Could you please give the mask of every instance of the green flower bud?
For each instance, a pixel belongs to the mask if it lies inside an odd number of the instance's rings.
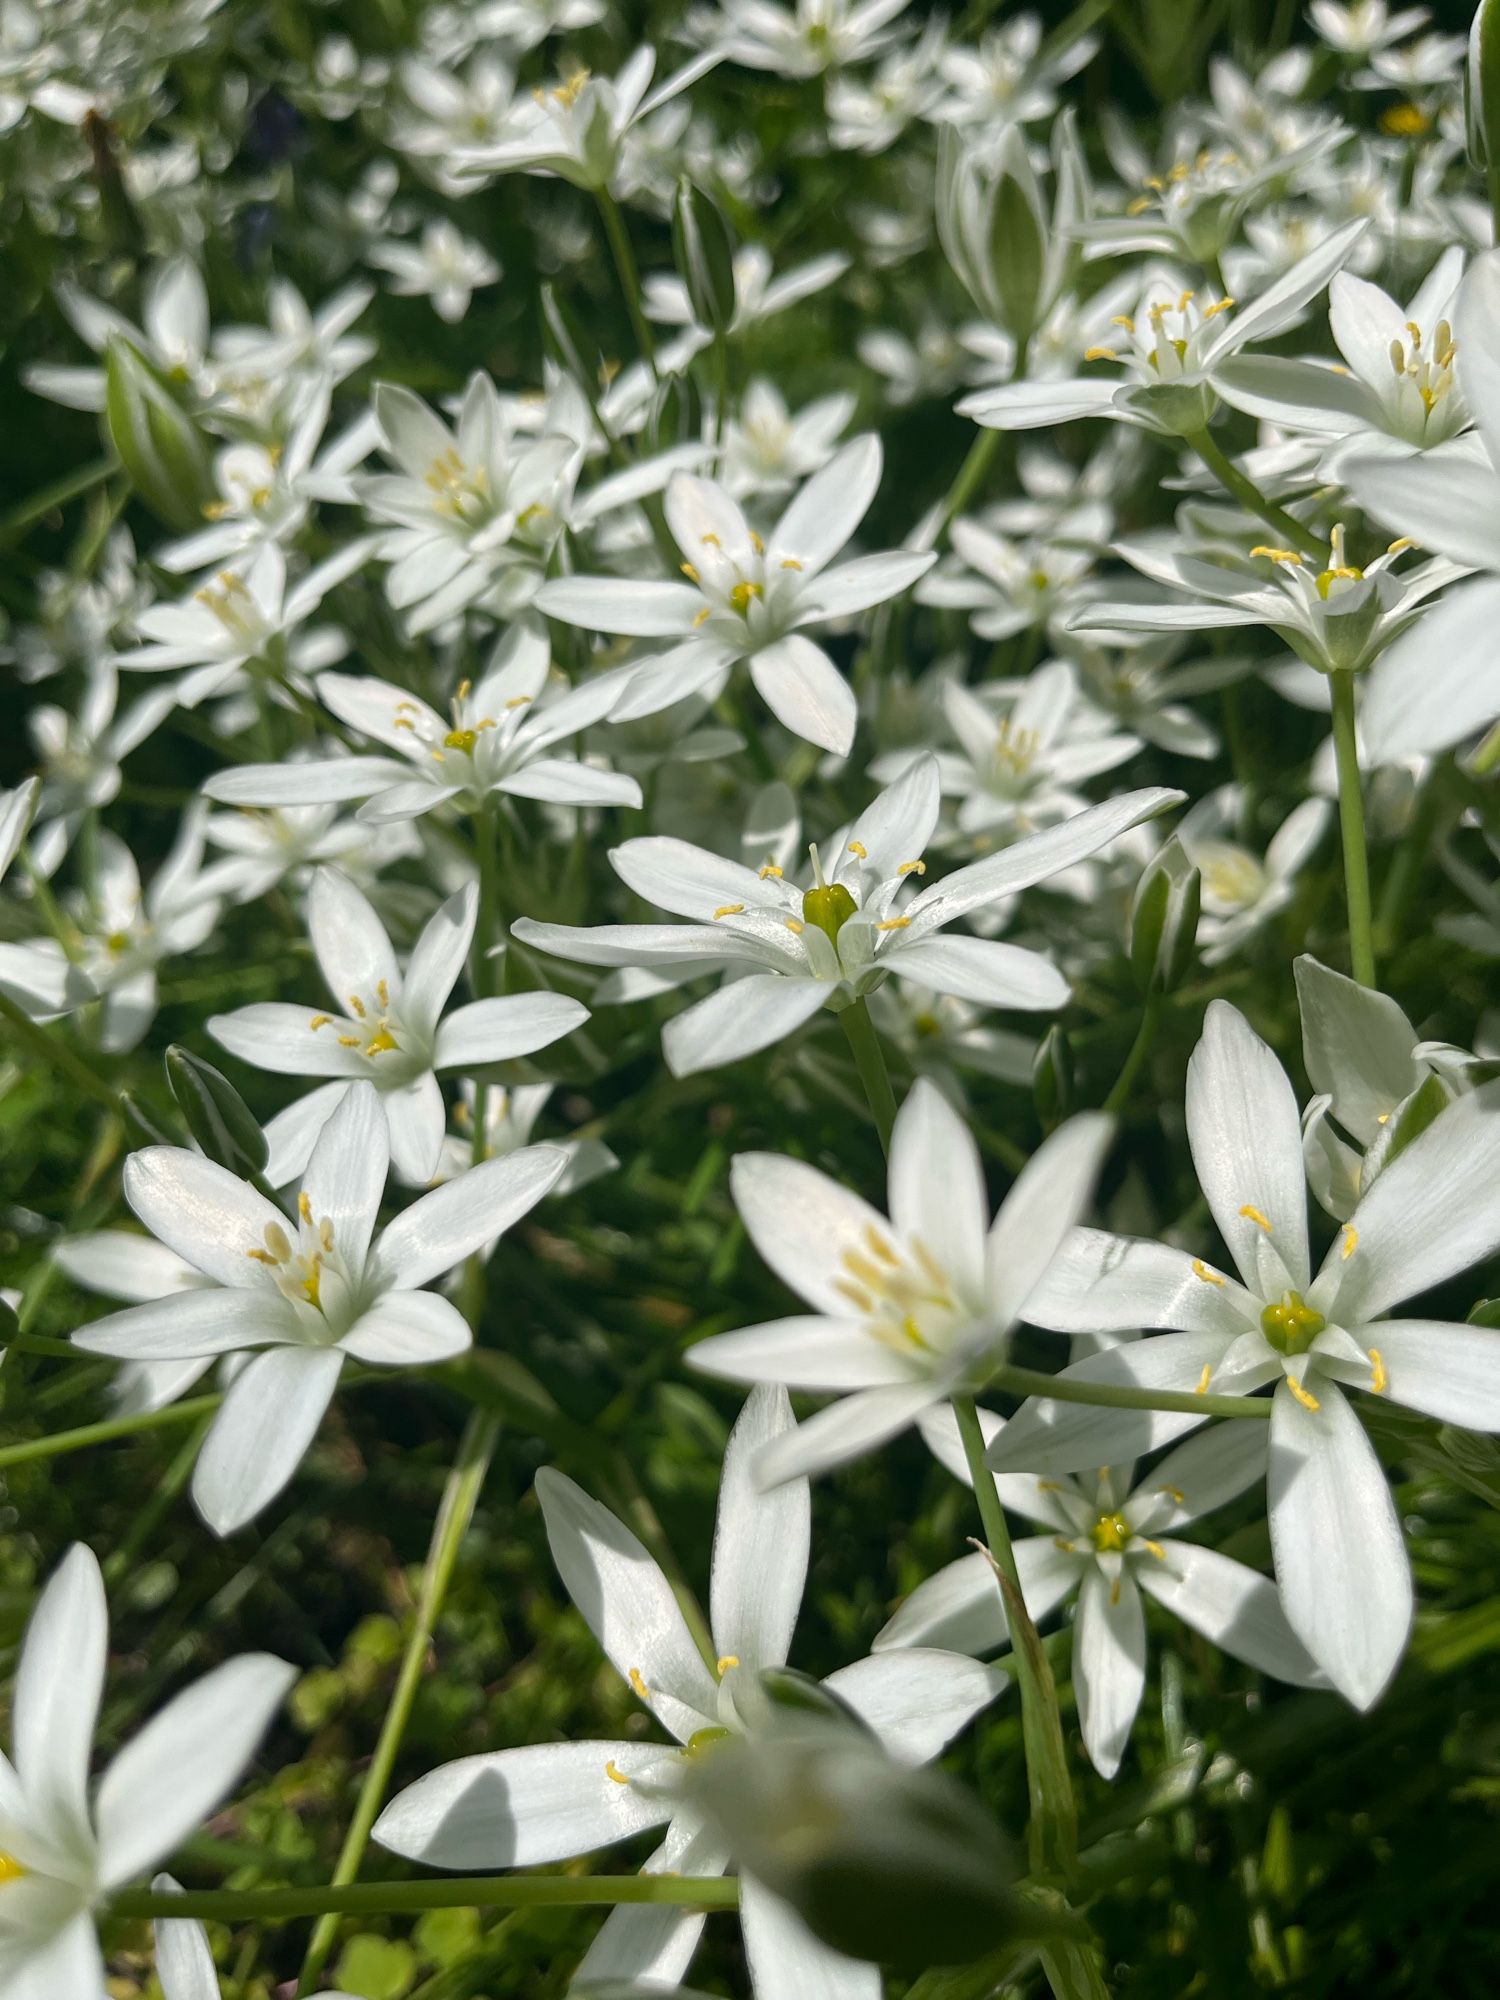
[[[176,1044],[166,1052],[165,1065],[169,1086],[191,1136],[209,1160],[244,1178],[261,1173],[269,1153],[265,1137],[237,1090],[217,1069]]]
[[[1169,839],[1144,871],[1137,888],[1131,919],[1130,956],[1139,987],[1146,993],[1167,993],[1176,989],[1186,977],[1193,959],[1201,905],[1201,877],[1198,868],[1190,861],[1178,838]]]
[[[734,263],[735,236],[724,214],[709,197],[685,178],[679,181],[673,208],[672,235],[674,263],[685,288],[697,324],[718,337],[728,332],[736,311]]]
[[[1061,1026],[1054,1023],[1038,1047],[1032,1070],[1034,1100],[1043,1126],[1049,1131],[1069,1115],[1076,1103],[1074,1068],[1070,1046]]]
[[[1048,234],[1038,185],[1030,164],[1020,126],[1011,126],[1001,153],[1001,170],[994,185],[989,212],[989,271],[1003,326],[1018,342],[1028,340],[1041,317]]]
[[[119,1102],[128,1141],[133,1149],[157,1144],[181,1146],[181,1135],[165,1127],[150,1108],[133,1091],[121,1092]]]
[[[127,340],[117,334],[109,340],[105,353],[106,390],[105,424],[108,435],[139,496],[169,525],[182,531],[203,525],[203,509],[214,497],[211,456],[208,443],[166,377],[143,358]]]

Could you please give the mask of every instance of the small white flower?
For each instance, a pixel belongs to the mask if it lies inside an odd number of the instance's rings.
[[[880,54],[893,41],[892,21],[908,7],[910,0],[793,0],[789,6],[777,0],[724,0],[718,9],[701,9],[689,22],[697,38],[714,46],[722,57],[750,68],[793,78],[812,77]]]
[[[851,747],[857,717],[854,693],[825,653],[800,628],[856,614],[901,592],[933,565],[931,553],[903,552],[863,556],[830,569],[828,565],[852,535],[876,494],[883,460],[878,439],[869,434],[852,442],[798,491],[765,541],[751,528],[735,501],[716,483],[681,471],[673,475],[666,492],[666,520],[682,552],[685,582],[576,577],[547,582],[538,594],[537,605],[548,614],[593,630],[680,640],[673,650],[639,667],[613,712],[621,720],[649,714],[722,681],[735,662],[746,661],[757,690],[776,716],[793,733],[842,755]]]
[[[1064,1376],[1172,1390],[1243,1394],[1272,1382],[1269,1477],[1271,1537],[1282,1600],[1294,1631],[1337,1688],[1362,1709],[1380,1697],[1405,1648],[1412,1615],[1412,1583],[1401,1527],[1381,1464],[1345,1391],[1356,1388],[1468,1429],[1500,1430],[1500,1344],[1491,1328],[1383,1317],[1393,1306],[1454,1276],[1500,1246],[1500,1210],[1484,1195],[1500,1171],[1500,1091],[1493,1085],[1457,1100],[1388,1165],[1345,1222],[1315,1276],[1310,1265],[1302,1131],[1293,1090],[1275,1056],[1234,1008],[1216,999],[1189,1067],[1186,1124],[1200,1186],[1243,1282],[1180,1249],[1089,1230],[1076,1230],[1026,1304],[1028,1321],[1066,1333],[1177,1329],[1073,1364]],[[1054,1473],[1126,1460],[1182,1434],[1202,1420],[1191,1415],[1134,1412],[1033,1399],[1010,1421],[990,1456],[997,1467]]]
[[[1293,808],[1266,846],[1263,858],[1232,836],[1243,802],[1238,788],[1230,784],[1196,802],[1177,827],[1178,838],[1201,877],[1201,912],[1197,939],[1204,964],[1222,964],[1290,904],[1298,878],[1324,836],[1332,812],[1329,802],[1320,798],[1306,799]]]
[[[1089,1201],[1112,1125],[1097,1113],[1077,1116],[1044,1140],[991,1221],[979,1152],[965,1123],[932,1083],[915,1084],[897,1117],[890,1152],[890,1220],[808,1164],[768,1154],[741,1154],[733,1163],[732,1188],[741,1218],[760,1256],[815,1312],[713,1337],[687,1350],[688,1362],[716,1376],[837,1394],[839,1400],[761,1453],[756,1473],[767,1484],[830,1469],[888,1441],[957,1391],[973,1391],[997,1358],[1043,1272]]]
[[[535,1482],[555,1563],[608,1660],[675,1742],[668,1745],[643,1739],[539,1744],[465,1758],[429,1773],[387,1805],[374,1838],[396,1854],[440,1868],[493,1870],[572,1858],[664,1825],[664,1842],[644,1865],[647,1871],[718,1876],[733,1860],[683,1789],[693,1763],[727,1737],[756,1733],[765,1709],[758,1674],[785,1665],[800,1607],[809,1554],[810,1498],[806,1480],[792,1479],[771,1494],[758,1490],[753,1469],[760,1453],[797,1435],[785,1391],[760,1387],[748,1399],[726,1447],[713,1549],[710,1609],[714,1661],[701,1657],[665,1575],[628,1527],[564,1475],[545,1468]],[[919,1649],[869,1657],[829,1675],[824,1685],[868,1724],[890,1753],[908,1764],[928,1762],[1006,1686],[1006,1676],[953,1653]],[[748,1877],[742,1884],[741,1910],[753,1991],[762,2000],[803,1992],[875,2000],[879,1976],[819,1944],[786,1907]],[[579,1981],[677,1982],[688,1969],[706,1920],[701,1912],[623,1908],[611,1914],[577,1972]]]
[[[415,1202],[372,1241],[390,1159],[387,1126],[376,1090],[364,1083],[350,1089],[314,1144],[292,1218],[238,1178],[193,1152],[160,1145],[132,1155],[125,1170],[125,1198],[153,1235],[210,1281],[88,1324],[73,1335],[82,1350],[132,1361],[176,1362],[263,1349],[239,1372],[209,1430],[194,1471],[193,1498],[208,1526],[226,1536],[258,1514],[292,1478],[328,1406],[347,1358],[394,1368],[450,1359],[470,1346],[470,1329],[453,1304],[422,1288],[502,1233],[548,1192],[567,1165],[558,1149],[537,1146],[484,1164]]]
[[[467,314],[474,291],[495,283],[502,274],[500,265],[483,247],[463,236],[446,218],[427,223],[417,244],[390,240],[372,246],[366,260],[393,275],[390,290],[401,295],[429,297],[438,316],[449,324],[458,324]]]
[[[1169,1534],[1227,1503],[1266,1476],[1267,1427],[1246,1421],[1192,1440],[1171,1453],[1133,1486],[1129,1471],[1104,1469],[1074,1478],[1000,1473],[996,1481],[1003,1505],[1048,1530],[1016,1541],[1014,1551],[1028,1613],[1039,1623],[1076,1595],[1072,1672],[1085,1750],[1102,1776],[1116,1775],[1144,1692],[1148,1654],[1142,1591],[1219,1647],[1274,1677],[1301,1685],[1320,1685],[1324,1679],[1289,1627],[1272,1581],[1232,1558]],[[875,1650],[930,1644],[981,1655],[999,1650],[1010,1638],[995,1571],[987,1553],[963,1556],[919,1585],[874,1640]],[[972,1484],[952,1410],[944,1407],[921,1420],[928,1445],[948,1470]],[[1006,1428],[1002,1418],[980,1411],[986,1446],[994,1445]]]
[[[283,1186],[307,1163],[319,1132],[359,1079],[373,1083],[384,1103],[396,1171],[409,1184],[424,1185],[436,1169],[446,1119],[436,1070],[472,1070],[535,1052],[568,1034],[589,1016],[582,1004],[565,996],[541,992],[478,1000],[443,1014],[468,953],[477,917],[478,891],[471,884],[444,903],[423,929],[403,975],[388,937],[371,905],[344,875],[324,867],[314,876],[306,913],[311,943],[337,1012],[278,1002],[257,1003],[208,1019],[209,1034],[241,1060],[281,1074],[335,1078],[275,1117],[265,1129],[272,1156],[265,1171],[273,1186]]]
[[[240,1777],[297,1675],[294,1668],[266,1653],[241,1655],[205,1676],[169,1702],[114,1757],[95,1788],[90,1786],[90,1761],[108,1654],[107,1610],[102,1575],[91,1549],[77,1543],[61,1563],[37,1600],[22,1647],[12,1711],[12,1761],[0,1763],[0,1988],[18,2000],[89,2000],[105,1991],[105,1972],[91,1912],[111,1895],[165,1859],[217,1811]]]

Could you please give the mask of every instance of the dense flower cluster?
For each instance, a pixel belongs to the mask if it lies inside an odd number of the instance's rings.
[[[612,0],[504,0],[306,14],[223,0],[13,2],[0,19],[0,230],[11,254],[3,644],[21,756],[0,804],[0,1109],[36,1179],[8,1187],[23,1250],[6,1301],[1,1468],[197,1423],[159,1505],[184,1490],[213,1538],[295,1516],[328,1412],[397,1369],[406,1408],[467,1412],[406,1654],[295,1991],[324,1985],[335,1921],[347,1899],[368,1845],[464,1876],[576,1860],[660,1832],[560,1991],[676,1991],[717,1908],[736,1905],[755,2000],[880,2000],[883,1973],[1026,1945],[994,1978],[1085,2000],[1110,1990],[1087,1906],[1120,1871],[1080,1875],[1068,1729],[1100,1779],[1126,1767],[1166,1611],[1214,1652],[1221,1699],[1374,1710],[1403,1664],[1429,1579],[1394,1487],[1500,1431],[1500,1330],[1483,1269],[1500,1251],[1500,1043],[1488,970],[1500,955],[1500,249],[1500,6],[1487,0],[1469,43],[1381,0],[1277,10],[1254,57],[1213,51],[1188,0],[1175,50],[1149,4],[944,16],[904,0],[724,0],[635,11]],[[167,1701],[90,1782],[109,1622],[159,1514],[120,1553],[26,1542],[31,1607],[0,1770],[0,2000],[89,2000],[148,1991],[134,1918],[156,1916],[155,1976],[167,2000],[219,2000],[216,1946],[162,1868],[256,1870],[200,1913],[275,1919],[280,1854],[189,1841],[243,1778],[298,1673],[266,1652],[233,1657]],[[460,1742],[427,1773],[395,1766],[459,1548],[485,1479],[540,1516],[560,1581],[616,1676],[610,1735]],[[789,1666],[806,1582],[825,1573],[812,1497],[922,1443],[973,1495],[933,1503],[940,1553],[838,1621],[844,1661],[817,1679]],[[710,1560],[679,1568],[606,1401],[663,1376],[727,1435]],[[639,1354],[596,1247],[630,1242],[665,1175],[674,1238],[707,1203],[718,1243],[662,1352]],[[961,1889],[994,1821],[934,1760],[1018,1714],[1032,1872]],[[226,1964],[235,2000],[297,1970],[257,1929]],[[587,1341],[548,1324],[558,1271],[597,1285]],[[567,1404],[541,1468],[496,1439]],[[1100,98],[1109,61],[1135,65],[1121,103]],[[662,1131],[710,1143],[662,1168]],[[1177,1655],[1161,1695],[1182,1749]]]

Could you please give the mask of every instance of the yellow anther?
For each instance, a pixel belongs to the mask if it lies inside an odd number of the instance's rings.
[[[1420,349],[1423,336],[1420,326],[1409,319],[1405,324],[1414,349]]]
[[[1257,545],[1249,551],[1251,558],[1259,557],[1265,558],[1277,563],[1298,567],[1303,565],[1303,557],[1296,551],[1264,545]]]
[[[725,1654],[716,1661],[716,1673],[721,1676],[729,1669],[740,1666],[740,1660],[738,1656],[731,1654]]]
[[[1226,296],[1204,309],[1202,317],[1205,321],[1232,309],[1236,303],[1234,299]]]
[[[409,716],[398,714],[393,718],[393,726],[397,729],[415,732],[415,723]]]
[[[759,583],[751,580],[742,580],[733,586],[729,593],[729,601],[736,612],[742,617],[746,615],[752,601],[763,598],[764,594],[763,586]]]
[[[893,1267],[899,1265],[899,1255],[889,1241],[874,1224],[867,1224],[863,1232],[863,1240],[878,1259]]]
[[[1286,1377],[1288,1387],[1296,1400],[1305,1408],[1311,1412],[1316,1412],[1321,1408],[1320,1402],[1295,1378],[1290,1375]]]
[[[461,703],[467,700],[472,690],[472,680],[465,677],[459,684],[456,692],[455,701]]]
[[[1083,359],[1088,362],[1104,360],[1117,361],[1120,357],[1115,349],[1107,345],[1094,345],[1085,350]]]
[[[1195,1258],[1191,1266],[1193,1274],[1201,1281],[1212,1286],[1222,1286],[1227,1282],[1223,1276],[1213,1271],[1200,1259]]]
[[[805,927],[799,919],[789,917],[784,920],[785,927],[794,935],[801,935]]]
[[[628,1785],[630,1781],[626,1774],[622,1772],[614,1761],[611,1759],[606,1761],[604,1768],[607,1776],[614,1783],[620,1785]]]
[[[313,1214],[310,1198],[306,1191],[299,1191],[297,1204],[299,1216],[302,1222],[306,1224],[312,1224]]]
[[[680,565],[681,573],[696,585],[701,581],[700,573],[696,566],[690,562],[684,562]]]
[[[737,903],[720,906],[714,910],[713,916],[715,920],[743,913],[745,909],[745,905],[741,903]]]
[[[716,533],[710,532],[701,536],[701,541],[704,546],[711,546],[715,548],[722,548],[722,543],[720,538]]]
[[[749,541],[756,554],[764,556],[765,552],[765,543],[755,530],[749,530]]]
[[[918,859],[914,859],[901,863],[897,871],[898,875],[904,877],[911,874],[924,876],[927,871],[925,861]]]
[[[245,1253],[249,1259],[267,1266],[275,1267],[278,1260],[269,1252],[256,1246]]]
[[[1386,1393],[1388,1386],[1388,1377],[1381,1351],[1373,1347],[1368,1351],[1372,1369],[1371,1391],[1376,1394]]]
[[[359,1048],[361,1044],[358,1036],[339,1036],[338,1045],[344,1048]]]
[[[1175,1505],[1180,1507],[1185,1505],[1185,1495],[1181,1489],[1173,1485],[1165,1485],[1157,1490],[1171,1499]]]
[[[1166,1552],[1160,1543],[1144,1537],[1140,1537],[1141,1545],[1155,1558],[1162,1561],[1166,1560]]]
[[[631,1666],[628,1677],[633,1690],[642,1701],[647,1701],[650,1697],[650,1691],[639,1668]]]
[[[1271,1222],[1261,1210],[1250,1204],[1244,1204],[1238,1211],[1240,1216],[1250,1220],[1268,1235],[1273,1233]]]
[[[804,566],[800,560],[789,557],[781,559],[779,567],[783,570],[802,571]]]
[[[705,624],[712,614],[712,606],[705,605],[694,617],[692,624],[695,629]]]
[[[930,1344],[923,1335],[914,1317],[906,1314],[901,1321],[901,1331],[908,1341],[914,1346],[925,1351],[930,1351]]]
[[[1074,1543],[1070,1540],[1056,1535],[1053,1539],[1053,1546],[1062,1552],[1071,1554],[1075,1552]]]
[[[884,1287],[881,1273],[862,1252],[846,1249],[842,1254],[841,1261],[853,1277],[877,1293]]]
[[[8,1853],[0,1853],[0,1886],[23,1877],[28,1871]]]
[[[1118,326],[1129,332],[1134,333],[1135,321],[1132,315],[1116,315],[1111,318],[1110,324]]]
[[[1343,1227],[1341,1250],[1341,1259],[1346,1260],[1352,1255],[1357,1247],[1359,1239],[1359,1233],[1352,1223],[1346,1223]]]
[[[377,981],[376,988],[377,997],[382,1008],[388,1008],[390,1004],[390,996],[388,982],[382,978]]]
[[[1202,1394],[1207,1392],[1212,1374],[1212,1368],[1210,1364],[1205,1364],[1195,1389],[1195,1393]]]
[[[835,1278],[833,1282],[833,1289],[852,1304],[857,1312],[863,1315],[872,1314],[875,1310],[875,1301],[867,1292],[843,1278]]]
[[[1154,205],[1149,195],[1133,198],[1128,205],[1126,214],[1131,217],[1139,216],[1147,211]]]
[[[1404,536],[1398,538],[1387,546],[1386,555],[1393,557],[1398,556],[1417,546],[1416,540],[1409,536]]]
[[[365,1045],[364,1052],[367,1057],[373,1057],[380,1054],[398,1050],[399,1044],[387,1027],[381,1025]]]
[[[903,916],[883,920],[874,927],[880,932],[888,932],[903,929],[910,926],[911,918]]]
[[[310,1030],[315,1031],[331,1022],[332,1017],[325,1013],[319,1013],[310,1018],[308,1025]]]
[[[367,1012],[365,1004],[358,995],[349,995],[349,1004],[355,1016],[361,1020],[365,1019]]]
[[[1326,601],[1329,596],[1333,583],[1339,580],[1361,581],[1365,573],[1361,568],[1351,565],[1339,565],[1320,572],[1316,579],[1316,584],[1320,597]]]
[[[851,840],[848,844],[848,851],[862,861],[868,859],[868,851],[864,844],[856,840]]]
[[[778,865],[768,861],[758,871],[759,880],[774,879],[783,879],[784,870]]]

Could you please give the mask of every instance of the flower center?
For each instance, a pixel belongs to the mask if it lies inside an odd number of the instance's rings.
[[[253,640],[263,634],[262,621],[254,599],[243,579],[233,571],[226,570],[219,572],[214,584],[202,587],[195,594],[195,601],[211,611],[228,633],[239,640]]]
[[[947,1275],[920,1238],[914,1236],[899,1248],[885,1233],[871,1224],[864,1230],[863,1247],[844,1248],[839,1258],[840,1275],[833,1280],[833,1288],[863,1317],[872,1336],[882,1345],[906,1355],[927,1354],[942,1344],[942,1336],[959,1312]]]
[[[487,517],[491,507],[491,494],[488,470],[483,466],[471,467],[466,464],[455,447],[449,446],[432,461],[423,480],[433,494],[436,510],[466,525],[474,525]]]
[[[0,1852],[0,1887],[23,1877],[29,1872],[8,1853]]]
[[[1122,1552],[1133,1538],[1133,1530],[1123,1515],[1117,1512],[1099,1515],[1090,1531],[1096,1553]]]
[[[1389,350],[1393,371],[1399,384],[1410,383],[1415,389],[1425,415],[1430,416],[1436,407],[1451,392],[1453,363],[1456,355],[1456,346],[1449,322],[1445,319],[1438,322],[1431,339],[1425,346],[1422,329],[1413,321],[1406,322],[1407,342],[1393,337]]]
[[[294,1245],[285,1228],[273,1221],[264,1227],[262,1245],[249,1249],[245,1255],[270,1270],[279,1291],[294,1305],[306,1305],[321,1313],[325,1310],[322,1294],[325,1275],[330,1269],[347,1278],[342,1259],[336,1252],[334,1225],[328,1216],[315,1220],[308,1195],[303,1191],[298,1196],[299,1227],[298,1240]]]
[[[1279,1302],[1266,1305],[1261,1316],[1261,1327],[1267,1341],[1281,1354],[1291,1356],[1305,1353],[1327,1325],[1325,1316],[1305,1304],[1297,1291],[1286,1291]]]

